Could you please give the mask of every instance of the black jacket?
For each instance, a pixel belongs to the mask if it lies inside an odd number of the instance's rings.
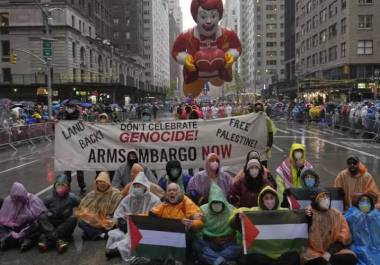
[[[80,201],[79,197],[72,193],[69,193],[66,197],[62,198],[57,196],[53,190],[52,194],[43,200],[45,205],[49,211],[48,214],[50,221],[55,225],[61,224],[62,223],[66,220],[73,215],[73,209],[79,205]]]

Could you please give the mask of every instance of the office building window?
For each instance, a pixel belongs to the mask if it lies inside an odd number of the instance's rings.
[[[345,43],[341,43],[341,58],[347,57],[346,56],[346,43],[344,42]]]
[[[372,55],[373,53],[373,41],[371,40],[359,40],[358,43],[357,50],[357,54],[360,55]]]
[[[371,29],[373,26],[373,15],[359,15],[358,17],[359,25],[358,25],[360,29]]]
[[[10,41],[8,40],[4,40],[2,41],[1,42],[1,50],[2,58],[2,62],[9,62],[10,60]]]
[[[341,33],[344,34],[346,33],[347,26],[346,25],[346,18],[343,18],[341,21]]]
[[[359,4],[373,4],[374,2],[374,0],[358,0]]]
[[[334,47],[329,48],[329,61],[335,61],[337,58],[337,46],[332,46]]]

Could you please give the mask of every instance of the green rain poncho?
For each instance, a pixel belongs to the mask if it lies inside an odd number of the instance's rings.
[[[204,226],[202,232],[203,235],[209,237],[213,237],[213,238],[229,236],[235,232],[229,225],[228,221],[230,216],[235,209],[232,205],[228,203],[224,195],[224,193],[218,185],[213,182],[210,188],[209,199],[209,203],[201,206],[201,209],[204,215]],[[210,205],[214,202],[221,202],[225,205],[223,212],[219,213],[215,213],[211,210]]]

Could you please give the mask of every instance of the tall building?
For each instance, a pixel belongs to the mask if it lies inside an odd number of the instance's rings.
[[[84,100],[88,100],[108,102],[117,101],[123,104],[123,97],[137,97],[144,87],[143,69],[130,60],[118,49],[113,46],[111,40],[109,2],[105,0],[83,1],[50,0],[44,2],[43,8],[49,17],[49,37],[53,38],[51,56],[52,67],[51,71],[53,94],[54,99],[76,97]],[[42,38],[47,36],[45,28],[46,21],[39,6],[34,1],[10,0],[0,0],[0,48],[1,52],[0,87],[0,97],[24,100],[36,98],[37,88],[46,87],[47,78],[45,66],[38,58],[44,58]],[[17,53],[17,64],[10,64],[10,53]],[[128,78],[134,81],[128,83]]]
[[[255,45],[256,41],[255,36],[255,1],[247,0],[240,0],[240,14],[241,22],[240,20],[241,30],[241,40],[243,47],[243,51],[242,55],[240,59],[240,67],[241,79],[247,91],[255,91],[255,74],[256,70],[255,63]]]
[[[147,82],[152,86],[154,91],[161,93],[165,93],[170,86],[170,60],[169,37],[169,12],[167,2],[166,0],[143,0],[143,45],[144,49],[143,53],[143,57],[145,61],[145,69],[146,67],[145,75]]]
[[[168,0],[169,14],[172,14],[175,20],[179,31],[182,32],[183,28],[183,16],[182,11],[180,5],[180,0]]]
[[[259,91],[268,89],[271,84],[274,85],[285,77],[284,62],[284,40],[285,36],[284,31],[285,26],[284,11],[284,0],[270,1],[259,0],[255,1],[247,0],[242,0],[240,8],[241,16],[241,32],[243,45],[244,49],[241,64],[242,79],[246,87],[250,91]]]
[[[335,97],[342,99],[373,97],[373,92],[378,93],[378,81],[380,77],[380,28],[375,25],[380,25],[380,2],[372,0],[357,0],[353,1],[339,0],[312,1],[308,0],[297,0],[295,9],[296,15],[296,66],[299,70],[299,77],[302,91],[306,97],[316,97],[330,100]]]

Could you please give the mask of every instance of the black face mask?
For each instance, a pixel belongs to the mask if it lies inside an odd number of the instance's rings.
[[[136,163],[138,163],[138,159],[129,159],[127,160],[129,167],[131,167]]]
[[[359,171],[357,167],[351,167],[350,165],[349,169],[350,173],[354,175],[358,173],[358,171]]]
[[[261,108],[255,108],[255,112],[259,112],[264,110]]]

